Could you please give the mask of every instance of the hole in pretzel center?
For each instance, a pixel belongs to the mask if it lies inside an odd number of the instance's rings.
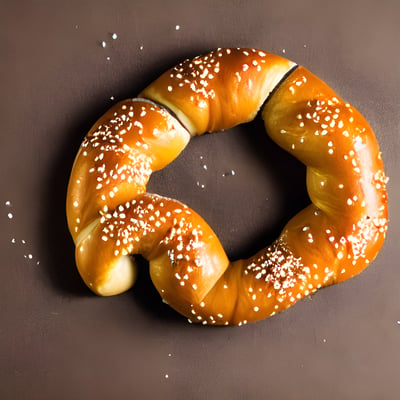
[[[259,115],[254,121],[223,131],[192,138],[187,147],[177,159],[164,169],[153,174],[147,187],[148,192],[174,198],[186,204],[202,216],[217,234],[228,255],[231,260],[249,257],[276,239],[286,223],[293,216],[310,203],[306,188],[305,175],[306,167],[276,145],[267,135],[262,119]]]

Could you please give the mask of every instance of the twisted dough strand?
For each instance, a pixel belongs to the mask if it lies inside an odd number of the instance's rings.
[[[139,95],[171,109],[183,124],[161,107],[144,99],[127,100],[116,105],[97,122],[86,137],[78,153],[71,175],[67,198],[67,213],[70,230],[75,242],[77,267],[86,284],[98,295],[113,295],[129,289],[134,283],[137,274],[133,254],[142,254],[149,262],[151,279],[163,299],[192,322],[222,325],[235,324],[240,325],[273,315],[324,286],[343,281],[361,272],[377,255],[385,238],[387,227],[387,211],[386,178],[377,141],[368,123],[354,107],[340,99],[326,84],[302,67],[294,68],[294,64],[288,60],[253,49],[220,49],[204,56],[185,61],[165,73]],[[262,113],[267,132],[275,142],[307,166],[307,187],[312,203],[289,221],[276,241],[247,260],[229,261],[215,233],[198,214],[181,202],[145,192],[152,171],[163,168],[183,150],[192,135],[223,129],[251,120],[268,97]]]

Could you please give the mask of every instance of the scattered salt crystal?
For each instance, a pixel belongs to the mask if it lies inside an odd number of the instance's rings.
[[[110,61],[110,57],[108,55],[106,58],[107,61]]]
[[[8,213],[8,218],[11,219],[13,218],[13,214],[12,213]]]
[[[104,49],[106,46],[106,42],[104,41],[102,41],[101,45]]]
[[[112,97],[111,95],[110,100],[114,100],[115,99],[113,95]]]
[[[180,29],[180,25],[176,25],[175,29],[178,30]]]
[[[196,183],[197,186],[202,188],[203,190],[205,187],[205,185],[204,184],[200,184],[200,183],[198,180]]]
[[[112,35],[112,39],[115,40],[116,40],[118,36],[116,35],[118,34],[114,33]]]
[[[5,204],[7,206],[11,206],[11,202],[10,201],[6,201]]]
[[[167,374],[165,374],[165,378],[168,379],[169,377],[169,375]]]
[[[141,50],[143,50],[143,45],[142,45],[138,48]]]
[[[15,238],[12,238],[11,241],[11,243],[15,244],[16,242]]]
[[[229,176],[233,176],[235,175],[235,171],[234,170],[230,170],[232,171],[224,173],[221,175],[224,177]]]
[[[286,53],[286,50],[284,49],[283,48],[282,53]]]

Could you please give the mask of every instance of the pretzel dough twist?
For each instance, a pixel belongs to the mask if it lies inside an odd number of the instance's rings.
[[[378,145],[372,129],[356,109],[344,101],[322,81],[305,69],[283,58],[254,49],[219,49],[206,55],[185,61],[163,74],[135,99],[125,100],[115,105],[96,122],[82,143],[72,170],[67,197],[67,214],[69,227],[76,246],[76,261],[79,272],[86,284],[98,295],[114,295],[129,289],[135,282],[136,275],[135,254],[142,254],[149,262],[151,279],[164,301],[191,321],[218,325],[243,324],[273,315],[324,286],[343,281],[361,272],[375,258],[383,243],[387,229],[387,211],[386,178]],[[252,120],[267,98],[262,114],[267,132],[275,142],[307,166],[307,188],[312,203],[289,221],[276,241],[249,259],[230,262],[214,232],[197,213],[178,201],[146,192],[146,185],[152,172],[162,168],[178,156],[192,136],[224,129]]]

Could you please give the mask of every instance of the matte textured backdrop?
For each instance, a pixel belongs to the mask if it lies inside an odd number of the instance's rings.
[[[0,1],[0,119],[1,123],[0,176],[0,247],[2,275],[0,281],[0,399],[258,399],[393,400],[399,398],[400,323],[399,258],[400,195],[399,160],[400,96],[399,1],[340,0],[195,1],[18,1]],[[325,79],[339,94],[360,109],[374,129],[380,143],[390,183],[390,227],[387,240],[379,256],[365,272],[350,281],[323,290],[273,318],[239,328],[213,328],[191,325],[161,302],[144,268],[133,291],[113,298],[99,298],[87,291],[74,268],[74,248],[66,227],[64,205],[69,172],[79,144],[90,126],[116,101],[133,96],[165,70],[185,58],[227,46],[256,47],[288,57]],[[259,119],[251,124],[193,140],[176,162],[152,178],[149,190],[175,197],[195,208],[217,232],[231,258],[248,256],[274,239],[287,220],[308,202],[305,186],[304,167],[277,148],[266,136]]]

